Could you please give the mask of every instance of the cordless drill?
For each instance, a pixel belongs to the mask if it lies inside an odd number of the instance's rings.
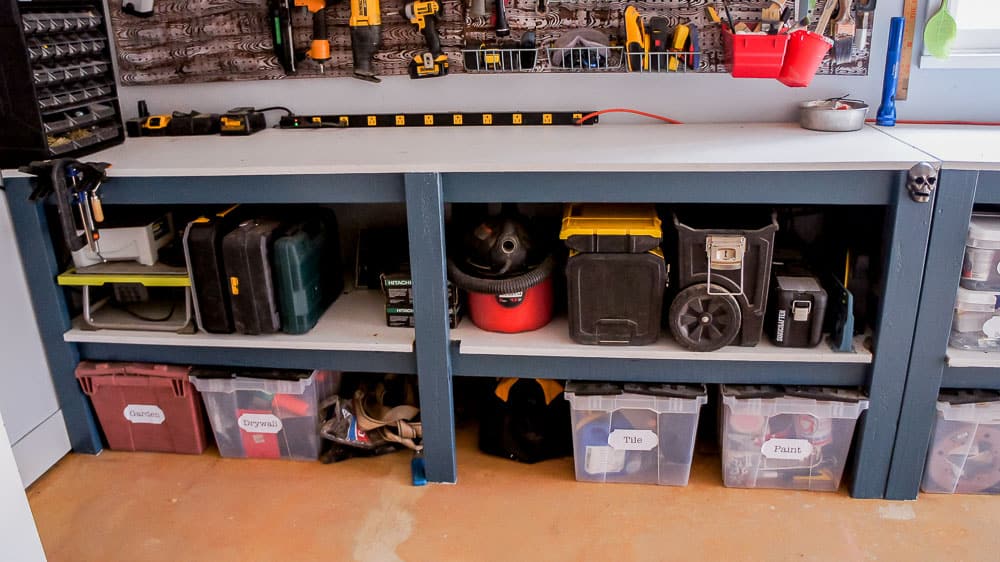
[[[304,7],[312,14],[313,22],[313,36],[310,47],[306,54],[310,59],[318,63],[322,73],[324,69],[324,64],[331,59],[331,49],[327,31],[326,14],[327,5],[325,0],[294,0],[294,6],[299,7]],[[291,45],[290,37],[285,40]]]
[[[350,0],[351,13],[349,23],[351,36],[353,60],[353,70],[355,78],[377,83],[381,80],[376,76],[372,66],[373,58],[381,46],[381,17],[379,0]]]
[[[422,33],[427,46],[428,52],[415,55],[409,64],[409,74],[412,79],[438,77],[447,75],[449,67],[447,55],[443,53],[436,28],[437,16],[441,9],[440,3],[436,0],[417,0],[407,3],[399,12]]]

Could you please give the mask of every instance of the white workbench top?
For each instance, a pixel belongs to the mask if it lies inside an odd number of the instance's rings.
[[[1000,127],[986,126],[922,125],[898,125],[894,127],[879,127],[880,130],[893,137],[931,155],[947,169],[970,170],[1000,170]]]
[[[122,177],[152,177],[421,172],[603,172],[904,170],[929,156],[870,127],[851,133],[828,133],[809,131],[789,122],[760,124],[624,125],[605,124],[583,127],[466,127],[286,130],[271,129],[246,137],[222,137],[218,136],[128,139],[125,144],[85,157],[90,161],[106,161],[113,165],[108,175]]]

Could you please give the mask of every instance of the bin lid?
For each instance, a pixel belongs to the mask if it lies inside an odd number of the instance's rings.
[[[645,236],[659,240],[662,236],[662,225],[654,204],[570,204],[565,207],[559,239],[565,240],[572,236],[621,236],[625,235],[636,236]]]
[[[969,245],[974,246],[976,241],[1000,242],[1000,215],[996,214],[980,213],[974,213],[970,221],[968,237]]]
[[[188,366],[130,362],[107,362],[81,361],[75,370],[75,375],[77,379],[112,376],[142,376],[169,379],[186,380],[192,368]]]
[[[843,402],[854,403],[868,399],[860,388],[825,387],[821,386],[775,385],[722,385],[721,390],[723,396],[729,396],[739,399],[765,399],[791,397],[833,402]]]
[[[956,302],[956,306],[963,304],[988,306],[997,309],[1000,302],[1000,292],[970,290],[959,286],[957,293]]]
[[[598,382],[584,381],[568,381],[564,391],[580,396],[612,396],[626,393],[653,396],[690,399],[704,396],[708,393],[704,384],[675,384],[633,383]]]
[[[971,389],[942,389],[939,394],[938,401],[947,403],[953,405],[957,405],[979,403],[1000,402],[1000,391],[991,390]]]
[[[226,379],[247,378],[271,380],[282,380],[295,381],[308,379],[314,371],[302,370],[279,370],[257,369],[234,369],[222,367],[199,367],[191,370],[190,375],[199,379]]]

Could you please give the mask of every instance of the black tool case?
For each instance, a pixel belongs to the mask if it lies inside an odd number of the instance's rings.
[[[236,206],[211,216],[198,218],[187,225],[183,237],[183,247],[194,299],[194,307],[196,322],[200,330],[213,333],[232,333],[234,328],[230,305],[230,284],[225,271],[222,245],[224,236],[234,229],[239,223],[241,214]]]
[[[663,254],[657,251],[642,253],[578,253],[570,256],[566,267],[569,298],[569,330],[573,341],[584,344],[647,345],[656,341],[660,333],[663,295],[667,279]]]
[[[786,347],[814,347],[820,343],[827,304],[827,294],[815,277],[809,276],[794,276],[776,275],[772,292],[772,300],[767,322],[768,332],[775,345]]]
[[[232,318],[236,332],[247,334],[264,334],[277,332],[281,326],[271,263],[271,258],[275,240],[281,235],[282,225],[279,221],[268,219],[251,219],[241,223],[223,238],[223,258],[229,285]]]
[[[287,333],[296,334],[304,333],[313,328],[326,309],[336,300],[343,288],[344,282],[337,220],[334,212],[328,211],[308,220],[291,225],[275,243],[274,252],[274,274],[279,303],[282,330]]]
[[[124,133],[109,45],[109,23],[102,2],[95,0],[0,0],[0,168],[10,168],[58,156],[74,157],[93,152],[123,141]]]

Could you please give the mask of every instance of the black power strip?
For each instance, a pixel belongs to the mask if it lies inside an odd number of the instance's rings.
[[[396,127],[478,126],[539,126],[576,125],[581,119],[593,111],[575,111],[573,112],[467,112],[419,113],[333,115],[290,115],[281,117],[279,127],[283,129],[349,128]],[[592,125],[598,123],[598,117],[594,116],[581,124]]]

